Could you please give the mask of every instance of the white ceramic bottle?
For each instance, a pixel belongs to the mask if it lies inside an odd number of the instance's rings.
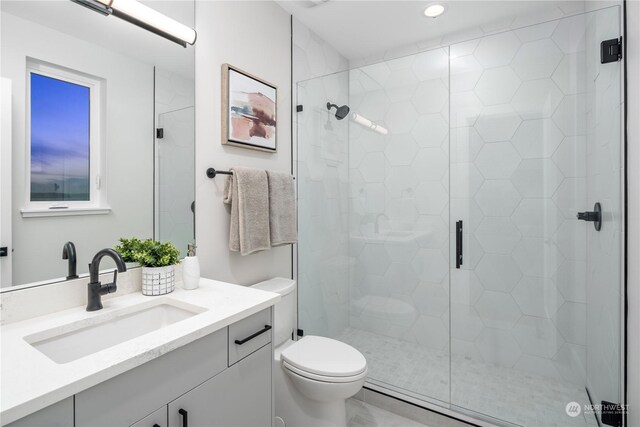
[[[182,263],[183,288],[186,290],[190,290],[198,288],[199,284],[200,276],[200,268],[198,259],[195,252],[196,247],[194,243],[188,243],[188,252]]]

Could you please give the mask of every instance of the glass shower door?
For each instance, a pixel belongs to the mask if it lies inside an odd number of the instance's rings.
[[[451,186],[451,404],[458,409],[504,422],[526,426],[559,425],[597,425],[595,416],[586,405],[604,400],[620,403],[620,279],[621,249],[620,62],[600,64],[600,41],[620,37],[618,6],[461,43],[451,47]],[[595,202],[602,203],[602,229],[596,232],[593,223],[576,219],[577,212],[592,211]],[[567,410],[574,402],[582,409],[579,414]]]
[[[180,251],[180,257],[185,257],[188,243],[195,241],[195,192],[193,182],[195,146],[195,136],[194,132],[195,116],[194,106],[158,114],[158,127],[164,130],[162,137],[156,139],[157,148],[156,153],[156,236],[159,241],[172,241]]]
[[[350,328],[343,338],[364,353],[369,365],[368,382],[386,391],[438,404],[449,404],[449,326],[448,217],[449,85],[448,48],[441,48],[350,70],[349,104],[355,113],[383,127],[387,132],[377,132],[353,120],[349,126],[349,170],[350,200],[349,247],[355,273],[351,276]]]
[[[298,245],[299,323],[305,334],[316,334],[336,338],[353,346],[364,354],[368,362],[368,384],[386,392],[447,405],[449,397],[449,273],[448,265],[449,171],[449,59],[448,48],[442,48],[297,83],[298,104],[304,107],[296,116],[298,123],[298,171],[299,241]],[[341,120],[326,108],[327,103],[350,107],[349,115]]]

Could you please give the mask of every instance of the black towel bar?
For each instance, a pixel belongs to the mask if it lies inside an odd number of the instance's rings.
[[[206,172],[207,177],[212,179],[216,177],[216,175],[220,174],[225,175],[233,175],[233,172],[231,171],[220,171],[213,168],[208,168]],[[295,177],[292,178],[295,180]]]
[[[208,168],[206,172],[207,177],[212,179],[216,177],[217,174],[228,175],[233,175],[233,172],[229,171],[217,171],[216,169],[212,168]]]

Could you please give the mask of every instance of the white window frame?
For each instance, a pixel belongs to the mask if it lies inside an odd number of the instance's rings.
[[[21,211],[23,217],[57,216],[95,214],[105,214],[110,212],[106,198],[106,186],[104,181],[105,157],[103,130],[104,126],[104,80],[66,68],[28,58],[26,70],[26,100],[25,117],[26,127],[25,136],[26,158],[25,179],[25,193],[24,206]],[[90,194],[89,201],[31,201],[31,77],[33,73],[89,88],[89,176]]]

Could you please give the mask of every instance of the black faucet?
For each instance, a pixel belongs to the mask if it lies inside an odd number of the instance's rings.
[[[77,261],[76,251],[74,243],[69,241],[64,244],[63,248],[62,257],[63,260],[68,260],[68,274],[66,278],[67,280],[74,279],[78,278],[76,265]]]
[[[116,292],[117,288],[116,282],[117,278],[117,272],[126,272],[126,265],[119,253],[112,249],[108,248],[99,251],[94,257],[91,263],[89,264],[90,280],[88,284],[88,301],[86,311],[94,311],[102,309],[101,296],[110,293]],[[103,285],[99,282],[99,269],[100,261],[104,256],[108,256],[112,258],[116,264],[117,269],[114,273],[113,282]]]

